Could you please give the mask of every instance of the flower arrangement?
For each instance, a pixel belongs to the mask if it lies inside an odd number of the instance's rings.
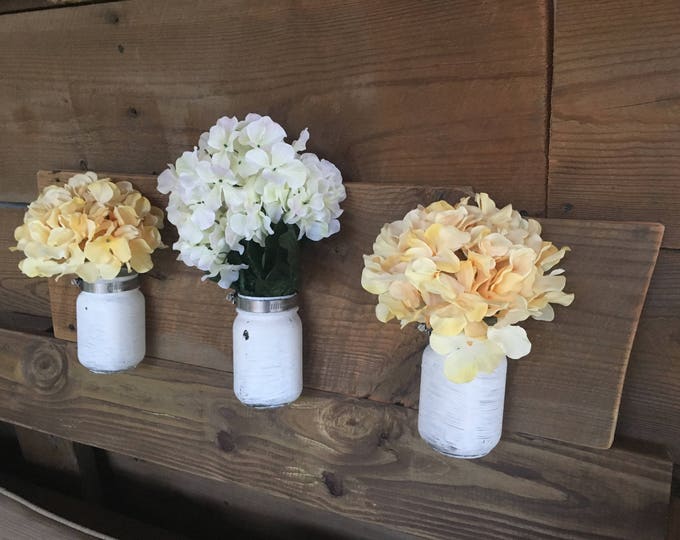
[[[505,356],[516,359],[529,354],[531,344],[524,329],[516,324],[529,318],[551,322],[554,317],[553,304],[570,305],[575,295],[563,293],[566,282],[562,269],[552,269],[562,260],[569,247],[558,248],[541,238],[541,225],[533,219],[524,219],[510,204],[500,210],[486,193],[475,194],[473,204],[467,196],[454,206],[442,201],[410,211],[402,220],[384,225],[373,246],[374,254],[365,255],[362,285],[368,292],[378,295],[377,318],[384,323],[396,317],[403,326],[413,322],[423,324],[430,333],[430,347],[445,357],[444,370],[447,378],[458,383],[471,381],[479,372],[492,373]]]
[[[26,257],[18,263],[20,270],[29,277],[48,277],[75,274],[88,283],[93,283],[99,279],[114,279],[124,266],[128,271],[147,272],[152,268],[151,252],[163,246],[159,231],[163,226],[163,211],[155,207],[127,181],[113,182],[108,178],[99,179],[94,172],[73,175],[64,186],[51,185],[44,188],[36,200],[29,205],[24,217],[24,223],[15,230],[16,247],[10,249],[23,251]]]
[[[243,119],[223,117],[198,139],[198,147],[184,153],[158,177],[158,191],[169,195],[168,220],[177,227],[179,238],[172,247],[179,251],[178,259],[205,272],[204,279],[211,279],[224,288],[233,288],[238,294],[260,297],[291,295],[297,291],[298,267],[298,241],[304,237],[317,241],[339,231],[340,204],[346,197],[340,172],[333,164],[310,153],[304,153],[309,134],[306,128],[295,142],[287,143],[285,130],[268,116],[249,114]]]

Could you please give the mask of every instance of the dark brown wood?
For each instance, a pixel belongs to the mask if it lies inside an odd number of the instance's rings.
[[[678,175],[680,167],[680,117],[678,113],[680,76],[680,4],[675,0],[640,2],[636,0],[610,0],[591,2],[576,0],[555,1],[555,28],[549,173],[548,216],[580,219],[649,220],[661,221],[667,226],[664,246],[680,248],[680,193]]]
[[[544,220],[545,238],[573,248],[565,263],[569,286],[578,298],[571,308],[558,308],[556,322],[526,324],[535,347],[531,356],[511,365],[507,403],[506,428],[591,447],[608,448],[613,440],[622,383],[635,330],[661,240],[663,227],[655,224]],[[380,324],[374,316],[376,298],[361,289],[362,254],[369,253],[380,227],[386,222],[398,219],[418,204],[443,199],[455,201],[470,188],[446,188],[373,184],[348,182],[348,198],[343,205],[342,232],[326,241],[304,245],[301,317],[305,327],[305,383],[307,387],[415,407],[417,403],[420,355],[425,339],[412,325],[402,331],[397,324]],[[231,370],[231,327],[234,311],[224,298],[226,293],[211,282],[199,283],[199,272],[174,260],[177,255],[166,249],[155,255],[155,267],[142,282],[147,301],[149,355],[224,370]],[[65,279],[50,281],[55,336],[76,340],[75,301],[78,291]],[[165,207],[165,198],[155,191],[155,177],[115,175],[114,179],[129,179],[158,206]],[[73,172],[40,172],[39,185],[66,181]],[[163,232],[171,244],[173,227]]]
[[[680,496],[676,496],[671,499],[670,512],[669,527],[668,531],[667,540],[676,540],[680,539]]]
[[[148,519],[156,518],[169,527],[191,533],[193,537],[204,538],[214,537],[216,531],[228,531],[237,538],[271,540],[294,540],[302,538],[321,538],[329,540],[355,540],[359,539],[402,540],[416,538],[411,535],[387,529],[383,526],[355,520],[286,498],[276,497],[262,490],[257,490],[225,480],[215,480],[173,469],[113,452],[106,452],[112,475],[107,486],[119,512],[137,511]]]
[[[58,471],[76,475],[80,473],[77,455],[73,446],[73,442],[51,435],[42,433],[29,429],[17,426],[16,433],[22,452],[24,459],[31,464],[37,465]]]
[[[15,228],[22,223],[25,209],[17,208],[0,207],[0,312],[17,315],[50,316],[50,309],[47,279],[29,279],[20,272],[17,265],[23,255],[19,252],[10,252],[9,247],[15,245],[14,234]]]
[[[232,481],[348,517],[407,533],[434,538],[451,538],[453,530],[458,538],[557,537],[661,538],[665,537],[672,466],[666,458],[616,448],[604,452],[518,437],[506,437],[488,457],[473,461],[449,459],[430,450],[417,435],[415,410],[307,390],[300,401],[285,409],[260,411],[245,408],[232,396],[230,374],[194,366],[148,358],[134,372],[103,376],[89,373],[76,362],[74,344],[0,329],[0,418],[63,437],[214,479]],[[635,493],[635,497],[621,497],[620,493]]]
[[[676,463],[680,463],[680,252],[662,250],[650,287],[635,341],[622,397],[618,433],[663,444],[670,450]]]
[[[58,437],[19,426],[15,426],[16,434],[23,458],[27,463],[37,466],[45,473],[51,476],[55,474],[63,475],[69,478],[70,482],[75,484],[79,495],[89,500],[101,500],[102,489],[93,448]]]
[[[32,176],[36,168],[84,168],[130,172],[159,172],[195,142],[221,115],[270,114],[294,136],[307,126],[311,133],[310,149],[337,164],[347,178],[366,181],[466,185],[493,192],[502,203],[511,201],[535,215],[545,211],[546,10],[544,0],[512,0],[481,2],[438,0],[419,4],[406,0],[355,0],[258,2],[201,0],[191,3],[190,18],[183,0],[149,0],[34,12],[0,18],[0,50],[12,53],[0,55],[0,124],[1,200],[28,201],[36,194]]]

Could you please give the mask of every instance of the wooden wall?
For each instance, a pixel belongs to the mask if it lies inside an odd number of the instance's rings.
[[[624,388],[617,434],[665,445],[680,464],[680,154],[680,4],[676,1],[607,0],[599,2],[531,0],[475,1],[342,0],[220,1],[138,0],[80,3],[76,0],[0,1],[0,203],[28,202],[35,194],[36,169],[86,169],[153,174],[195,140],[221,114],[269,113],[293,132],[310,127],[311,148],[336,163],[349,181],[474,186],[537,217],[661,221],[667,226],[664,242],[636,338]],[[0,269],[0,325],[17,329],[47,329],[49,313],[46,282],[21,280],[14,269],[17,256],[5,253]],[[112,470],[122,478],[161,482],[162,475],[112,455]],[[0,250],[11,244],[11,228],[20,219],[21,209],[0,207]],[[205,480],[167,476],[178,491],[207,491]],[[336,517],[335,530],[350,530],[344,517]],[[362,522],[356,534],[375,535],[372,527]],[[315,527],[325,519],[315,513],[306,520]]]

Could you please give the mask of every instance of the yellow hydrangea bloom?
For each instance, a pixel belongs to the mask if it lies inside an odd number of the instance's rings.
[[[141,273],[149,271],[152,267],[150,255],[155,249],[163,247],[159,231],[163,226],[164,213],[154,206],[126,180],[115,183],[106,178],[100,180],[94,172],[73,175],[64,186],[49,185],[45,188],[36,200],[28,207],[23,224],[14,230],[17,246],[9,249],[23,251],[26,257],[19,264],[20,270],[29,277],[48,277],[74,273],[87,282],[117,277],[122,267]]]
[[[554,318],[553,304],[570,305],[574,294],[563,293],[566,282],[561,269],[553,270],[570,248],[559,248],[541,238],[541,226],[536,220],[524,218],[510,205],[500,209],[486,193],[479,193],[473,199],[463,198],[455,206],[443,201],[412,210],[402,220],[384,225],[373,246],[374,254],[364,256],[362,288],[379,296],[375,314],[383,323],[396,318],[403,326],[411,322],[424,323],[431,331],[430,344],[436,352],[445,356],[445,374],[456,383],[472,380],[478,372],[492,372],[504,357],[519,358],[529,353],[531,346],[525,331],[515,324],[530,318],[549,321]]]

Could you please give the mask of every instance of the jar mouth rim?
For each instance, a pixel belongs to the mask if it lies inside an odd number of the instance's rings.
[[[136,272],[129,272],[125,271],[120,273],[112,279],[100,279],[92,283],[86,281],[79,277],[71,281],[74,285],[78,286],[81,291],[86,292],[100,294],[110,294],[119,292],[123,292],[139,288],[140,284],[139,274]]]
[[[277,313],[293,309],[298,307],[298,294],[295,293],[291,295],[271,297],[258,297],[236,294],[234,298],[234,302],[237,310],[245,311],[251,313]]]
[[[266,297],[253,296],[247,295],[243,295],[238,293],[234,296],[237,298],[241,298],[252,301],[266,301],[285,300],[292,299],[298,296],[297,292],[289,295]]]

